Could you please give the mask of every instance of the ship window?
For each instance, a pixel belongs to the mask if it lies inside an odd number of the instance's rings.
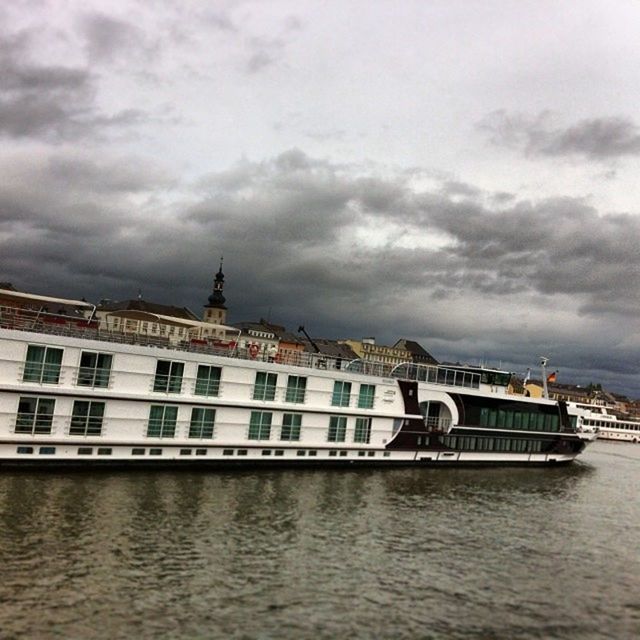
[[[132,455],[145,455],[145,451],[147,451],[143,448],[133,448],[131,452]]]
[[[15,430],[16,433],[40,434],[51,434],[55,404],[55,399],[48,398],[28,397],[21,397],[19,401]]]
[[[251,414],[248,435],[248,439],[255,440],[268,440],[270,437],[272,418],[272,412],[252,411]]]
[[[269,456],[272,454],[272,450],[268,449],[264,449],[266,450],[262,450],[261,455],[264,456]]]
[[[188,438],[213,438],[215,416],[216,412],[213,408],[194,407],[192,410]]]
[[[105,406],[105,402],[84,401],[76,400],[74,402],[69,431],[69,435],[79,435],[83,436],[96,435],[101,435]]]
[[[308,456],[317,456],[317,451],[315,450],[309,450],[308,452]]]
[[[149,451],[149,455],[162,455],[163,450],[160,448],[150,448]]]
[[[348,453],[347,451],[340,451],[339,455],[342,457],[346,457]]]
[[[194,392],[196,395],[209,396],[218,396],[220,387],[221,369],[220,367],[202,365],[198,365],[197,376]]]
[[[248,450],[246,449],[240,449],[237,451],[237,455],[240,456],[246,456],[248,452]]]
[[[55,454],[56,450],[56,448],[55,447],[47,446],[43,446],[39,448],[39,454],[48,455]]]
[[[358,408],[367,409],[373,408],[374,404],[375,389],[375,385],[361,384],[360,386],[358,400]]]
[[[358,454],[359,457],[364,457],[365,455],[365,451],[359,451]]]
[[[33,454],[34,450],[33,447],[25,446],[18,446],[16,450],[18,454]]]
[[[23,381],[27,382],[35,382],[43,384],[56,384],[59,382],[63,350],[56,348],[33,345],[29,345],[27,349],[26,361],[24,366]]]
[[[328,442],[345,442],[347,420],[346,416],[331,416],[329,424],[328,437]]]
[[[224,449],[223,451],[223,455],[226,456],[232,456],[234,452],[234,450],[232,449]]]
[[[335,450],[330,450],[329,452],[329,456],[332,457],[336,457],[338,452]]]
[[[290,375],[288,378],[285,401],[293,403],[303,403],[305,399],[306,386],[307,378],[302,376],[296,376]]]
[[[202,448],[198,448],[197,450],[196,448],[195,454],[198,456],[202,456],[207,454],[207,449]]]
[[[147,437],[167,437],[171,438],[175,436],[178,407],[166,405],[151,405],[149,419],[147,430]]]
[[[297,456],[301,457],[306,455],[306,451],[304,450],[298,450],[297,452]]]
[[[351,382],[339,381],[335,381],[332,397],[332,406],[348,407],[350,403],[351,386]]]
[[[288,441],[297,441],[300,439],[300,435],[302,418],[302,414],[284,413],[282,420],[281,435],[280,439]]]
[[[112,354],[89,352],[83,351],[80,360],[80,366],[78,372],[77,385],[82,386],[106,388],[109,384],[110,375],[112,363]]]
[[[100,455],[111,455],[112,453],[112,448],[98,448],[97,452],[99,456]]]
[[[274,400],[277,381],[277,374],[264,372],[256,372],[256,376],[252,399],[257,400],[269,401]]]
[[[77,450],[77,454],[80,455],[92,455],[93,453],[93,448],[91,447],[79,447]]]
[[[280,449],[279,450],[275,450],[275,456],[283,456],[284,454],[284,450]]]
[[[385,451],[383,454],[384,457],[390,457],[390,453],[389,451]]]
[[[353,441],[357,443],[370,443],[371,427],[371,418],[366,418],[360,417],[356,418],[355,425],[354,437]]]
[[[375,451],[370,451],[367,453],[368,457],[374,457],[375,455]]]
[[[179,455],[183,456],[184,455],[192,455],[192,449],[186,448],[180,449],[179,454]]]
[[[162,360],[157,360],[156,371],[154,381],[153,391],[159,392],[179,394],[181,392],[184,367],[184,363],[174,361]]]

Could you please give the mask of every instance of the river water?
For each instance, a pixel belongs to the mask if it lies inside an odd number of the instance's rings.
[[[257,638],[272,639],[331,638],[632,638],[640,636],[640,445],[597,442],[572,466],[559,468],[417,469],[341,471],[289,470],[223,473],[167,472],[40,473],[0,471],[0,638],[106,638]]]

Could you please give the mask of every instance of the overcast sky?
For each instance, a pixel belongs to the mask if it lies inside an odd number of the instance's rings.
[[[500,365],[522,374],[547,354],[560,382],[602,382],[607,388],[640,397],[640,79],[640,3],[634,0],[483,0],[223,1],[91,2],[16,0],[0,4],[0,277],[23,291],[90,299],[135,297],[202,310],[223,254],[230,322],[268,317],[293,329],[302,323],[313,336],[372,337],[385,344],[402,337],[416,339],[440,359]]]

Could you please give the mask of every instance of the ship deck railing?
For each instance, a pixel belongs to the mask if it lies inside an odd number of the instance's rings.
[[[199,339],[175,341],[168,337],[143,334],[117,330],[101,326],[98,320],[89,320],[80,316],[64,316],[47,312],[13,307],[0,306],[0,328],[50,335],[147,347],[162,348],[250,361],[260,361],[304,368],[338,371],[383,378],[395,378],[446,386],[461,387],[476,389],[480,387],[480,374],[436,365],[419,364],[408,362],[397,364],[365,361],[361,359],[350,360],[319,353],[289,351],[273,355],[264,353],[252,354],[248,349],[240,347],[234,342],[224,346]]]

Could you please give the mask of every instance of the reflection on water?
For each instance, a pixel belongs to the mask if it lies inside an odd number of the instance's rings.
[[[640,446],[596,444],[579,465],[546,469],[430,469],[213,473],[168,472],[76,474],[0,473],[0,626],[3,638],[171,638],[331,638],[340,637],[415,638],[462,637],[577,638],[631,637],[640,627],[640,560],[631,533],[640,523],[637,495],[640,476]]]

